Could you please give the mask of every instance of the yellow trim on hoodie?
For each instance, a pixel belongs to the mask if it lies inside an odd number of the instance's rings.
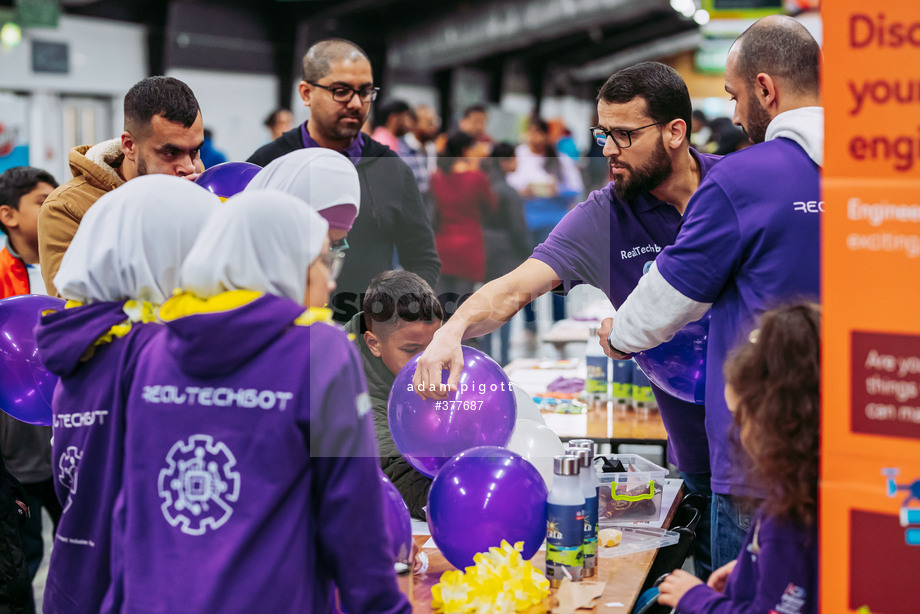
[[[158,306],[147,301],[131,300],[123,303],[122,309],[128,319],[115,325],[96,339],[80,358],[84,362],[90,359],[97,347],[110,343],[115,339],[125,337],[131,330],[134,323],[157,323]],[[65,304],[65,310],[84,306],[81,301],[68,300]],[[50,313],[51,309],[43,313]]]
[[[250,303],[261,297],[265,293],[246,290],[232,290],[206,298],[202,298],[189,291],[179,291],[159,308],[159,318],[165,322],[197,314],[224,312],[238,308]],[[331,309],[309,307],[294,321],[294,325],[306,327],[318,322],[334,325]]]
[[[299,316],[295,321],[295,325],[302,326],[308,326],[314,323],[319,322],[330,324],[334,324],[332,317],[332,313],[331,309],[325,308],[310,307]]]
[[[250,303],[261,297],[264,293],[247,290],[232,290],[206,298],[202,298],[189,291],[179,291],[159,308],[159,316],[162,321],[170,321],[196,314],[224,312],[229,311]]]

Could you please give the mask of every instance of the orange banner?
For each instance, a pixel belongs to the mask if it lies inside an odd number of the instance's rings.
[[[823,335],[821,533],[822,613],[850,612],[891,614],[920,612],[920,582],[915,581],[920,565],[920,111],[920,3],[895,0],[828,0],[822,6],[825,60],[823,95],[826,112],[826,162],[824,170],[823,285]]]

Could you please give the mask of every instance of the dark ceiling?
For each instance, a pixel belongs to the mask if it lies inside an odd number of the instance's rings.
[[[506,61],[513,60],[523,67],[538,100],[553,68],[557,74],[598,59],[624,53],[658,40],[698,31],[695,23],[680,16],[663,0],[146,0],[60,0],[63,14],[131,22],[146,25],[149,35],[149,74],[162,74],[172,67],[268,72],[279,76],[279,100],[285,100],[296,81],[300,55],[313,41],[330,36],[341,36],[359,42],[369,54],[373,65],[423,72],[442,89],[449,80],[449,71],[461,65],[478,67],[489,74],[496,103]],[[601,83],[594,77],[588,82],[562,84],[593,90]],[[401,51],[405,64],[400,68],[393,61]],[[13,5],[13,0],[0,0],[0,7]],[[375,70],[376,79],[383,80],[383,71]],[[489,35],[496,28],[502,32]]]

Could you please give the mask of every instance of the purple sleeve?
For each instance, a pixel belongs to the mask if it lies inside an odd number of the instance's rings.
[[[717,182],[705,179],[688,205],[681,228],[674,244],[664,249],[656,259],[657,268],[666,281],[684,296],[699,303],[714,303],[728,280],[738,268],[741,258],[741,236],[736,213],[730,200]]]
[[[727,582],[725,594],[719,593],[704,585],[696,586],[685,594],[678,604],[677,610],[682,614],[769,614],[773,612],[786,612],[790,614],[811,614],[817,612],[817,554],[815,545],[809,547],[801,534],[765,536],[766,531],[761,530],[762,542],[754,565],[742,559],[752,556],[744,550],[740,556],[738,564]]]
[[[610,280],[604,280],[604,275],[609,276],[609,260],[610,242],[602,232],[606,228],[598,228],[596,223],[587,214],[582,206],[578,206],[567,213],[552,231],[545,241],[534,249],[531,258],[542,261],[549,266],[564,283],[566,290],[570,289],[572,282],[585,282],[602,289],[607,289]]]
[[[325,368],[331,367],[328,357],[346,355],[345,364],[335,370],[333,376],[322,383],[311,377],[312,386],[322,385],[322,390],[311,391],[311,401],[319,406],[311,407],[311,453],[314,475],[313,489],[316,503],[315,518],[319,525],[318,537],[321,560],[331,567],[345,610],[349,612],[410,613],[411,605],[398,588],[384,522],[383,496],[378,466],[379,461],[366,384],[356,351],[343,335],[339,343],[332,343],[325,355]]]

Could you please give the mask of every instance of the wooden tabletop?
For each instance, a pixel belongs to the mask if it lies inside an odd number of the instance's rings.
[[[590,407],[584,414],[567,414],[543,413],[547,426],[563,439],[578,438],[586,438],[601,442],[615,441],[621,443],[633,440],[647,442],[663,442],[667,440],[667,434],[659,412],[655,410],[638,410],[611,403],[604,403]]]
[[[622,443],[651,443],[666,446],[667,434],[658,409],[638,409],[611,402],[590,404],[586,412],[579,414],[562,414],[542,412],[548,427],[562,439],[585,438],[616,445]],[[529,358],[519,358],[506,365],[505,370],[511,380],[523,387],[530,394],[539,395],[545,392],[548,384],[558,377],[584,377],[584,360],[552,361]]]
[[[598,575],[595,579],[606,583],[602,597],[596,601],[597,606],[594,611],[598,613],[627,614],[631,611],[658,550],[648,550],[633,554],[610,559],[598,557]],[[429,556],[429,567],[426,573],[414,576],[409,575],[399,576],[400,588],[408,595],[413,606],[413,614],[426,614],[432,612],[431,603],[431,588],[438,583],[443,572],[454,568],[437,549],[425,548],[424,552]],[[545,551],[539,551],[531,560],[534,566],[541,570],[545,570]],[[669,526],[681,499],[678,495],[669,510],[664,526]],[[542,613],[550,611],[550,603],[534,608],[529,613]],[[418,535],[413,537],[420,547],[428,540],[428,536]],[[620,606],[608,606],[604,604],[623,604]]]

